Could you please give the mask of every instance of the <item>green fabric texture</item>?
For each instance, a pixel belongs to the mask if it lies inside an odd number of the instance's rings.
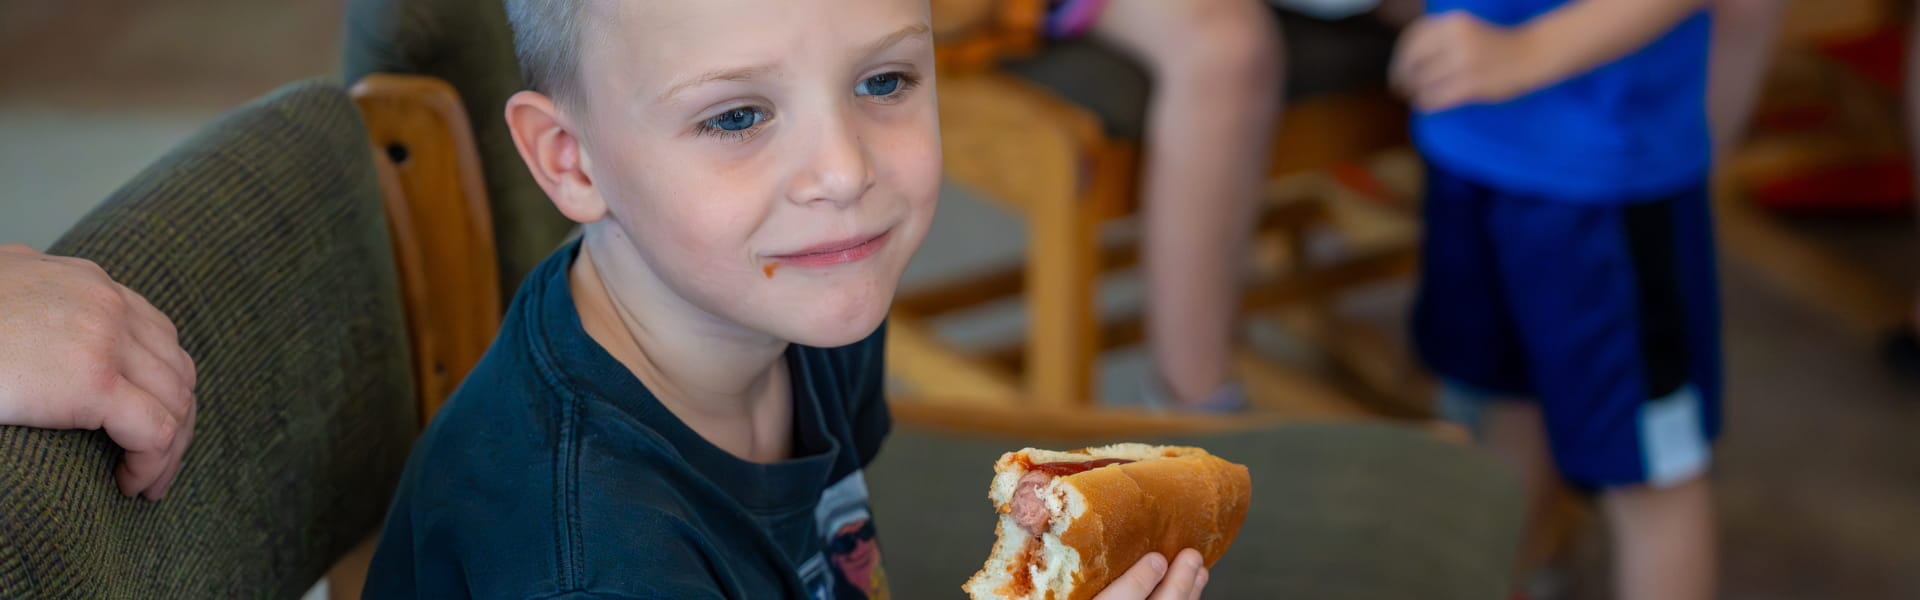
[[[368,139],[354,106],[336,84],[296,83],[220,118],[133,179],[58,241],[50,252],[91,259],[175,320],[183,347],[197,360],[199,413],[187,459],[165,500],[155,503],[120,496],[112,478],[121,453],[102,432],[0,428],[0,598],[204,598],[299,597],[336,559],[380,524],[415,432],[413,389],[398,283]]]
[[[478,146],[492,214],[500,268],[503,300],[510,300],[522,278],[564,241],[575,225],[560,214],[533,180],[513,144],[503,114],[507,99],[523,88],[502,0],[349,0],[343,44],[343,78],[352,83],[370,74],[380,72],[434,76],[451,84],[461,95]]]
[[[1253,479],[1252,508],[1232,549],[1213,569],[1206,595],[1210,598],[1309,598],[1319,600],[1484,600],[1506,598],[1509,574],[1521,533],[1524,504],[1517,483],[1496,464],[1473,449],[1448,445],[1416,430],[1376,424],[1314,424],[1221,435],[1170,438],[1152,443],[1193,445],[1249,467]],[[1058,449],[1058,444],[954,437],[899,427],[867,473],[885,568],[896,598],[958,597],[960,585],[982,566],[991,548],[996,516],[986,496],[994,462],[1001,453],[1027,446]]]

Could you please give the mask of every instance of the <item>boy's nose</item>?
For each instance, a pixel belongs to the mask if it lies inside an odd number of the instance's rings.
[[[855,124],[842,117],[821,130],[812,144],[805,145],[810,158],[794,182],[790,196],[791,201],[803,205],[818,202],[830,202],[839,207],[850,205],[860,199],[876,183],[867,149]]]

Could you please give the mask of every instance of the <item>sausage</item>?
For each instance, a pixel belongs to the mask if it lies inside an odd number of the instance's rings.
[[[1082,462],[1062,462],[1031,465],[1019,481],[1012,499],[1011,513],[1016,523],[1030,534],[1036,536],[1043,535],[1050,527],[1050,515],[1043,500],[1039,495],[1039,490],[1056,477],[1071,475],[1106,466],[1134,462],[1127,459],[1102,459]]]
[[[1028,471],[1018,482],[1012,501],[1011,513],[1017,525],[1032,535],[1039,536],[1049,528],[1050,515],[1043,500],[1039,495],[1039,490],[1052,480],[1054,476],[1044,471]]]

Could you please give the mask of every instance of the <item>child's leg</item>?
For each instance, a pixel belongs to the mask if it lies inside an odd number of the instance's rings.
[[[1551,527],[1552,508],[1559,495],[1559,478],[1552,465],[1544,424],[1538,405],[1532,401],[1513,398],[1492,399],[1478,396],[1477,392],[1443,384],[1442,401],[1447,417],[1471,429],[1478,444],[1509,469],[1518,478],[1527,501],[1519,558],[1514,565],[1513,580],[1516,589],[1524,589],[1529,577],[1546,563],[1554,550],[1556,532]]]
[[[1710,54],[1708,90],[1709,115],[1716,152],[1724,153],[1741,138],[1756,103],[1771,57],[1786,0],[1714,0],[1711,6],[1714,20]]]
[[[1207,398],[1229,381],[1232,335],[1241,288],[1240,278],[1281,97],[1281,48],[1277,23],[1262,0],[1111,0],[1095,23],[1093,32],[1142,61],[1155,80],[1144,144],[1146,153],[1142,177],[1149,344],[1162,381],[1176,401],[1190,404]]]
[[[1537,518],[1543,511],[1543,505],[1559,481],[1552,465],[1544,425],[1538,406],[1530,401],[1518,400],[1496,400],[1488,403],[1480,416],[1480,428],[1477,437],[1480,444],[1488,449],[1518,476],[1529,499],[1529,512]]]
[[[1491,189],[1461,178],[1436,165],[1427,166],[1420,276],[1412,320],[1412,340],[1418,356],[1442,381],[1437,409],[1447,418],[1470,429],[1479,443],[1518,476],[1527,499],[1526,526],[1520,556],[1514,567],[1515,584],[1520,584],[1547,558],[1552,532],[1545,526],[1560,481],[1552,465],[1540,405],[1520,398],[1533,395],[1527,372],[1525,348],[1517,333],[1504,290],[1510,287],[1498,263],[1498,242],[1488,229],[1498,200]]]
[[[1706,599],[1714,597],[1716,555],[1713,510],[1709,485],[1705,476],[1697,476],[1682,483],[1666,487],[1635,486],[1610,490],[1602,494],[1602,502],[1615,548],[1616,597],[1621,598],[1657,600],[1672,599]]]
[[[1491,229],[1508,286],[1505,295],[1526,349],[1529,377],[1538,392],[1556,468],[1570,483],[1601,492],[1614,544],[1617,585],[1623,598],[1702,599],[1711,597],[1715,574],[1714,529],[1705,474],[1711,463],[1711,440],[1717,435],[1720,390],[1717,301],[1708,200],[1704,187],[1674,197],[1621,205],[1588,205],[1513,197],[1500,200]]]

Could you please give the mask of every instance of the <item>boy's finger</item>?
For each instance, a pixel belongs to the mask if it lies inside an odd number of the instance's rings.
[[[1440,87],[1445,84],[1443,79],[1438,81],[1427,81],[1421,82],[1416,86],[1415,91],[1411,98],[1413,105],[1418,109],[1424,112],[1434,112],[1442,109],[1438,101],[1440,97]]]
[[[34,255],[40,254],[37,250],[23,244],[14,243],[10,244],[0,245],[0,252],[19,254]]]
[[[1445,50],[1444,46],[1438,43],[1431,28],[1416,25],[1401,37],[1400,44],[1390,68],[1394,77],[1411,82],[1417,74],[1426,70],[1428,65],[1434,61]]]
[[[1134,600],[1148,598],[1166,575],[1169,565],[1164,556],[1157,553],[1149,553],[1110,584],[1097,596],[1094,600]]]
[[[1210,579],[1210,570],[1202,568],[1198,574],[1195,581],[1195,585],[1190,597],[1191,600],[1197,600],[1202,597],[1204,590]]]
[[[1401,93],[1409,98],[1417,97],[1421,92],[1426,80],[1431,79],[1434,71],[1432,67],[1435,61],[1430,58],[1418,59],[1409,56],[1405,61],[1395,64],[1390,81]]]
[[[1451,74],[1422,83],[1414,104],[1424,111],[1435,112],[1455,108],[1472,100],[1474,92],[1471,85],[1471,79],[1463,74]]]
[[[1197,551],[1189,549],[1180,552],[1173,561],[1150,600],[1188,600],[1192,595],[1200,571],[1204,569],[1204,559]]]

